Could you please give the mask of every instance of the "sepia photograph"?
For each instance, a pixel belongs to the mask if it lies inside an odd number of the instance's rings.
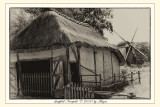
[[[33,100],[38,99],[42,100],[59,99],[86,99],[133,100],[151,100],[151,8],[147,7],[100,7],[96,8],[90,7],[70,7],[66,8],[60,7],[25,7],[10,7],[9,12],[9,82],[5,84],[9,84],[9,99],[14,100],[18,99]]]

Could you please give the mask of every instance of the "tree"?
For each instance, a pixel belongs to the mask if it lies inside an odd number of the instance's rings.
[[[136,42],[138,43],[134,43],[135,47],[145,54],[148,58],[149,59],[145,59],[144,56],[143,56],[138,52],[134,50],[133,51],[133,57],[131,63],[132,64],[141,65],[145,62],[149,62],[150,60],[150,47],[149,43],[145,42],[138,42],[140,43]]]
[[[18,33],[28,25],[28,24],[36,17],[32,15],[34,14],[30,14],[26,13],[24,9],[14,8],[10,8],[10,22],[9,29],[10,33],[9,31],[10,36],[10,40]]]
[[[76,9],[78,8],[73,8],[68,10],[72,11],[74,18],[75,19],[80,21],[83,22],[87,23],[97,30],[102,34],[103,32],[101,31],[105,28],[110,31],[112,32],[113,31],[113,27],[110,21],[106,20],[109,19],[113,18],[113,15],[111,13],[111,9],[101,8],[82,8]]]

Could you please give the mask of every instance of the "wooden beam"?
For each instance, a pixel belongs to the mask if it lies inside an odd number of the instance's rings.
[[[80,65],[80,66],[89,71],[92,72],[92,73],[98,75],[93,71],[95,70],[92,70],[83,66],[84,65]]]
[[[17,95],[19,96],[23,95],[21,91],[22,91],[21,88],[21,64],[19,58],[19,54],[17,52],[17,69],[18,67],[17,72],[18,70],[17,77],[17,83],[18,91]]]
[[[63,82],[66,82],[63,84],[67,85],[69,82],[70,77],[69,72],[69,46],[67,46],[66,49],[66,63],[67,67],[66,65],[67,73],[66,71],[67,77],[65,74],[65,80],[67,80]]]
[[[54,69],[54,72],[52,69],[53,74],[55,74],[55,70],[56,71],[60,61],[58,61]]]
[[[77,63],[79,75],[80,76],[76,78],[79,80],[79,82],[82,81],[82,78],[80,78],[81,76],[81,67],[80,54],[80,50],[81,46],[78,45],[77,47],[77,51],[78,59]]]
[[[104,49],[103,51],[103,78],[105,81],[105,70],[104,65],[105,67],[104,62]]]
[[[95,49],[93,49],[94,55],[94,64],[95,74],[97,74],[96,67],[96,55],[97,51],[96,53]],[[97,76],[95,75],[96,87],[97,85]]]
[[[113,66],[112,55],[112,50],[111,52],[111,61],[112,73],[112,78],[113,76]],[[112,79],[112,84],[113,82],[113,77]]]
[[[54,94],[53,91],[54,91],[53,88],[54,88],[53,85],[54,87],[53,82],[53,53],[51,49],[51,53],[50,66],[50,75],[51,87],[51,97],[54,98]]]
[[[76,63],[78,60],[78,55],[77,57],[76,52],[72,46],[71,45],[71,49],[73,53],[75,58],[76,58]]]

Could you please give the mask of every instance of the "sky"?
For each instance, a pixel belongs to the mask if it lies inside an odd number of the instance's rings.
[[[136,29],[138,28],[138,29],[135,35],[133,42],[150,42],[150,9],[148,8],[134,9],[134,8],[127,9],[123,8],[125,9],[111,9],[113,10],[112,12],[114,16],[112,20],[111,21],[113,25],[113,30],[115,31],[125,39],[125,40],[130,41],[131,41],[132,38]],[[107,32],[105,32],[105,36],[107,35],[111,35],[111,36],[107,36],[110,40],[112,42],[116,42],[123,41],[120,39],[116,37],[118,37],[115,33],[111,34],[110,34]],[[113,38],[112,36],[113,34],[114,36]]]

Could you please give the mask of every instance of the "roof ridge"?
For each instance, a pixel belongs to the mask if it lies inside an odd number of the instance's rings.
[[[59,15],[77,24],[82,25],[86,27],[90,27],[91,26],[87,23],[82,22],[68,16],[54,9],[53,9],[49,11],[53,11]]]

